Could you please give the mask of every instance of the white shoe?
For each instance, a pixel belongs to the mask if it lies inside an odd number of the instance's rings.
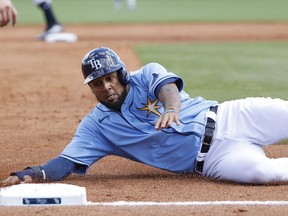
[[[37,39],[40,40],[45,40],[45,37],[50,34],[54,33],[58,33],[63,32],[63,27],[61,25],[57,24],[54,25],[50,28],[41,34],[37,36]]]
[[[60,42],[64,42],[69,43],[76,42],[78,38],[76,34],[72,33],[65,32],[61,32],[59,33],[51,33],[45,36],[45,42],[50,43]]]

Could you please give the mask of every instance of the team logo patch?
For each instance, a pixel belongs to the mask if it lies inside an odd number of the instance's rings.
[[[142,111],[147,111],[147,117],[152,113],[158,116],[161,116],[161,113],[157,110],[163,106],[158,105],[156,104],[160,101],[157,99],[156,99],[153,101],[152,102],[148,96],[147,98],[147,102],[146,104],[142,104],[145,106],[141,108],[137,108]]]
[[[102,65],[99,60],[98,60],[93,59],[89,60],[89,62],[91,66],[91,68],[97,70],[101,68],[102,66]]]

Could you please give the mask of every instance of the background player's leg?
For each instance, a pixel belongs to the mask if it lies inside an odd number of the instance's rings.
[[[127,5],[129,10],[135,10],[136,9],[137,1],[135,0],[127,0]]]
[[[43,13],[46,25],[45,31],[37,37],[40,40],[44,40],[47,35],[51,33],[58,33],[63,31],[63,27],[61,26],[57,20],[52,7],[51,0],[33,0],[34,4],[38,6],[41,10]]]

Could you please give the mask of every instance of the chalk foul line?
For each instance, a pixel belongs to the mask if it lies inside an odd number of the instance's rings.
[[[173,205],[174,206],[204,206],[231,205],[288,205],[288,201],[191,201],[179,202],[181,201],[173,202],[137,202],[131,201],[133,202],[125,201],[117,201],[115,202],[87,202],[87,205],[109,206],[169,206]]]

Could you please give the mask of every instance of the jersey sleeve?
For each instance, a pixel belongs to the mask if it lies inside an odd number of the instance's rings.
[[[101,133],[97,127],[97,125],[92,118],[90,114],[83,119],[79,125],[73,138],[60,155],[60,156],[78,164],[82,165],[84,166],[79,166],[79,170],[76,166],[74,172],[78,173],[83,174],[89,169],[89,167],[97,161],[113,152],[113,148],[108,141],[106,141],[104,137],[101,136]],[[86,170],[82,168],[86,166]]]
[[[155,96],[156,97],[158,97],[158,94],[162,86],[169,83],[174,83],[178,86],[179,92],[183,90],[184,86],[184,82],[182,78],[171,72],[168,72],[161,64],[157,63],[150,63],[143,67],[143,79],[149,87],[149,93]]]

